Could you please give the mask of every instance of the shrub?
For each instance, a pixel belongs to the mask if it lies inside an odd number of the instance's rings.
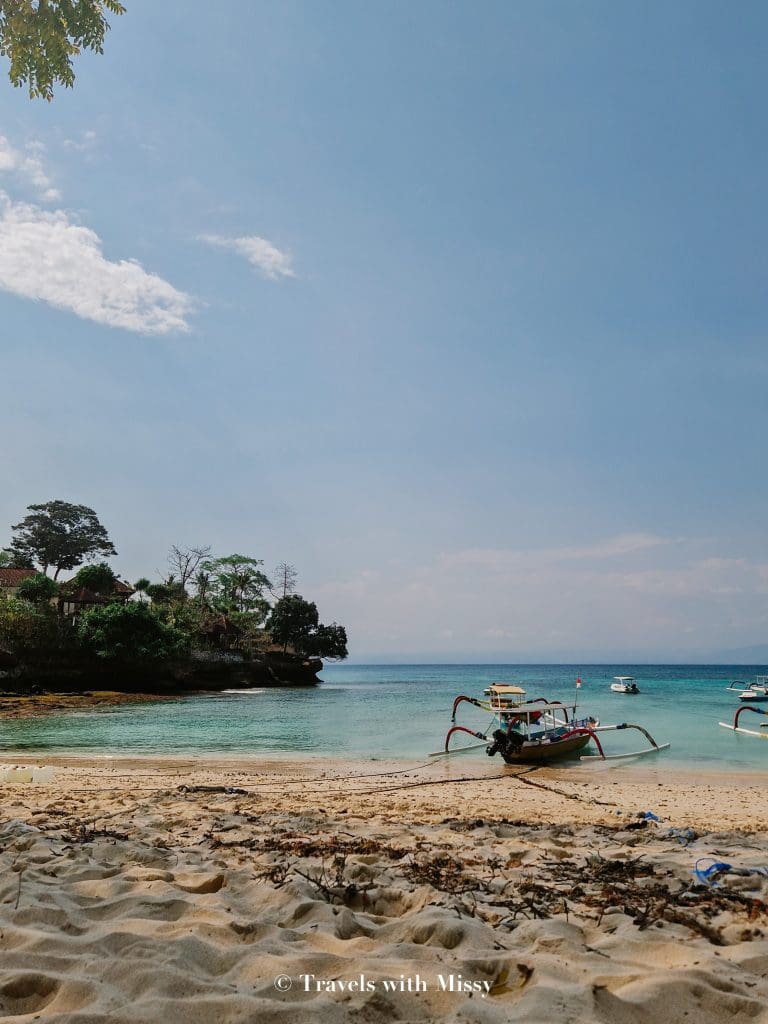
[[[59,622],[54,610],[49,606],[41,606],[17,597],[7,597],[0,600],[0,649],[7,651],[23,660],[31,662],[44,661],[56,653],[60,645]]]
[[[103,562],[95,564],[83,566],[72,579],[71,584],[79,588],[84,588],[98,594],[108,595],[113,593],[116,580],[115,574],[109,565]]]
[[[19,584],[17,590],[18,597],[34,604],[48,604],[58,594],[58,586],[53,579],[42,573],[37,573],[36,575],[23,579]]]
[[[123,604],[108,604],[90,609],[81,616],[77,625],[79,641],[84,649],[102,659],[150,661],[166,659],[185,653],[189,642],[180,630],[161,621],[148,604],[130,602]]]

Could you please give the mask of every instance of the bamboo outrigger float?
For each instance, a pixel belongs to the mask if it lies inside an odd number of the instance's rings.
[[[618,760],[657,752],[668,748],[669,744],[658,744],[642,726],[631,723],[601,726],[594,717],[577,717],[577,703],[568,704],[541,697],[526,701],[523,688],[497,683],[485,689],[485,700],[461,695],[454,700],[450,728],[446,736],[444,749],[429,756],[444,756],[484,747],[489,757],[499,753],[507,764],[543,763],[575,756],[593,741],[598,751],[597,755],[581,754],[581,760]],[[651,746],[642,750],[611,755],[604,752],[598,733],[634,729],[643,733]],[[491,714],[491,721],[485,730],[480,731],[456,723],[457,708],[465,702]],[[483,742],[450,749],[451,739],[458,733],[464,733]]]
[[[768,723],[763,723],[760,727],[763,731],[748,729],[739,725],[740,716],[745,712],[751,712],[763,716],[768,717],[768,711],[748,705],[743,705],[737,709],[732,724],[721,722],[717,723],[722,727],[744,735],[747,735],[763,739],[768,739]]]

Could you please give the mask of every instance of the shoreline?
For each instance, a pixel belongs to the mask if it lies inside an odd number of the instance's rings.
[[[598,785],[619,782],[671,784],[672,778],[690,786],[726,784],[735,786],[747,784],[768,783],[768,758],[765,768],[749,769],[740,767],[698,768],[688,763],[652,758],[619,764],[594,762],[588,765],[576,762],[533,766],[508,765],[476,755],[472,757],[437,758],[405,756],[381,757],[340,756],[321,752],[273,751],[235,752],[231,750],[163,753],[151,752],[112,753],[104,750],[54,750],[32,747],[20,749],[0,747],[0,763],[22,764],[41,759],[52,765],[79,767],[92,763],[193,766],[200,770],[216,769],[225,766],[232,770],[257,771],[261,765],[321,768],[331,766],[342,775],[350,770],[393,769],[404,770],[444,765],[461,768],[460,774],[483,774],[491,777],[507,770],[511,775],[524,767],[534,767],[538,771],[552,773],[551,777],[585,784],[591,781]]]
[[[545,808],[551,822],[616,825],[616,818],[650,811],[668,826],[768,832],[768,806],[763,798],[768,773],[668,771],[661,765],[584,766],[578,774],[566,767],[501,766],[488,761],[460,759],[426,762],[413,759],[346,759],[317,755],[311,758],[277,753],[266,756],[157,755],[65,753],[51,754],[33,750],[0,753],[0,763],[10,766],[46,766],[54,768],[58,785],[74,781],[97,792],[100,784],[113,778],[156,773],[160,779],[178,778],[180,784],[227,785],[258,794],[263,804],[274,809],[316,807],[316,796],[323,795],[329,808],[344,806],[347,814],[364,813],[368,798],[389,792],[408,792],[408,804],[397,797],[382,797],[387,809],[396,808],[410,820],[436,820],[452,806],[457,810],[475,807],[477,815],[503,818],[513,812],[535,821]],[[18,794],[32,784],[12,783],[0,787],[0,792]],[[307,783],[305,790],[293,789],[299,779]]]

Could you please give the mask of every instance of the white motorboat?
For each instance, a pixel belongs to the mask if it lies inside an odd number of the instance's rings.
[[[611,684],[610,689],[614,692],[633,695],[641,693],[634,678],[630,676],[616,676]]]
[[[733,680],[727,689],[727,692],[736,692],[740,701],[747,703],[761,702],[768,701],[768,676],[762,675],[757,677],[751,684],[740,680]]]

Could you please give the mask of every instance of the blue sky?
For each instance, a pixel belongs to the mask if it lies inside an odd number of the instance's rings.
[[[114,565],[130,580],[163,568],[169,544],[201,544],[298,565],[303,592],[317,599],[323,618],[348,625],[352,658],[471,660],[704,658],[768,641],[766,260],[765,5],[691,3],[224,3],[211,18],[209,2],[127,0],[128,13],[114,20],[104,55],[79,60],[76,86],[45,105],[0,82],[0,430],[0,524],[17,522],[28,503],[56,497],[92,505],[120,550]]]

